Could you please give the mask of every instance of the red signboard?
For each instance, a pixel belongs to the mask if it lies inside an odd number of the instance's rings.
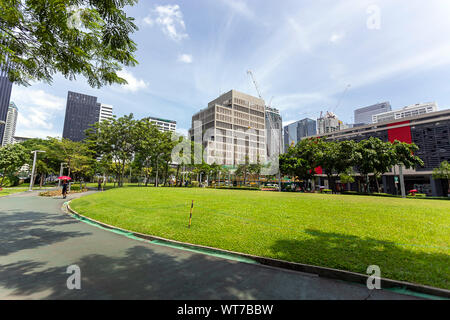
[[[388,139],[391,143],[395,141],[396,140],[410,144],[412,143],[411,127],[409,126],[410,121],[402,121],[404,122],[400,122],[389,124],[388,123],[388,127],[391,127],[404,124],[409,124],[403,127],[388,129]]]

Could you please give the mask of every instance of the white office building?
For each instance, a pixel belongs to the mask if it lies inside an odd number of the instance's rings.
[[[101,122],[105,120],[109,120],[113,118],[113,106],[104,104],[100,104],[99,122]]]
[[[3,137],[2,146],[5,146],[9,144],[13,144],[14,142],[14,137],[16,129],[17,120],[18,114],[18,109],[14,102],[11,102],[9,106],[6,121],[4,133]]]
[[[175,132],[176,130],[176,121],[163,119],[151,117],[148,117],[148,118],[152,124],[156,125],[161,132]]]
[[[401,109],[382,113],[378,114],[372,116],[372,123],[377,123],[390,121],[399,120],[406,118],[417,116],[429,113],[438,111],[438,105],[434,102],[429,103],[423,103],[407,106]]]

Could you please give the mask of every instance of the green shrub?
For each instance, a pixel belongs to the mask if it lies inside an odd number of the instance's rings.
[[[193,186],[191,187],[198,188],[199,186],[199,182],[197,181],[192,181],[191,185]]]

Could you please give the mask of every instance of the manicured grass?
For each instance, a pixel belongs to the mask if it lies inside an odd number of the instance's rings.
[[[183,188],[123,188],[90,195],[73,201],[71,206],[81,214],[103,222],[130,230],[185,242],[198,244],[267,257],[364,273],[369,265],[379,265],[383,277],[450,289],[450,201],[388,198],[362,196],[311,194]],[[191,229],[187,228],[191,201],[195,202]]]
[[[23,188],[12,189],[8,188],[3,188],[0,192],[0,197],[8,195],[15,193],[23,192],[29,189]]]

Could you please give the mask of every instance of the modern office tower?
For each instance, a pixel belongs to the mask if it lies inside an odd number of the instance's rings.
[[[85,130],[89,129],[94,124],[99,121],[100,115],[101,104],[97,102],[97,97],[82,94],[69,91],[67,101],[65,119],[64,123],[63,138],[69,139],[76,142],[81,141],[85,138]]]
[[[18,109],[14,102],[11,102],[9,106],[6,121],[3,137],[2,142],[2,146],[6,146],[8,144],[13,144],[14,142],[14,137],[16,129],[17,120],[18,114]]]
[[[104,104],[100,104],[100,111],[99,118],[99,122],[101,122],[105,120],[109,120],[113,119],[113,106]]]
[[[317,134],[316,127],[316,121],[310,118],[306,118],[295,122],[284,127],[284,150],[287,151],[289,147],[293,144],[297,144],[301,140],[306,137],[313,136]]]
[[[348,128],[348,126],[344,124],[341,120],[339,120],[335,114],[331,112],[327,112],[325,116],[321,116],[317,121],[317,132],[319,135],[322,134],[334,132],[342,130]]]
[[[392,110],[391,106],[389,102],[381,102],[383,103],[379,103],[369,106],[360,108],[355,110],[354,113],[354,126],[358,126],[372,123],[372,116],[378,114],[388,112]]]
[[[159,118],[149,117],[148,118],[152,124],[156,125],[161,132],[175,132],[176,130],[176,121],[163,119]]]
[[[402,119],[416,116],[438,111],[438,105],[434,102],[429,103],[421,103],[413,105],[407,106],[399,110],[389,111],[391,112],[386,112],[378,114],[372,116],[372,123],[377,123],[390,121]]]
[[[192,126],[189,132],[191,139],[196,142],[203,144],[207,153],[204,157],[205,161],[210,164],[214,163],[224,165],[236,167],[237,165],[245,163],[247,156],[250,163],[257,163],[258,159],[262,163],[266,163],[266,149],[265,104],[264,100],[233,90],[231,90],[209,103],[207,108],[200,111],[192,116]]]
[[[0,65],[0,122],[7,122],[7,116],[9,109],[12,86],[12,83],[9,81],[8,76],[7,69]],[[0,142],[2,142],[4,137],[4,133],[6,125],[0,123]]]
[[[265,115],[266,123],[265,122],[266,130],[266,139],[267,157],[270,158],[278,155],[283,153],[284,151],[282,138],[283,134],[282,122],[282,118],[278,109],[269,107],[266,106],[266,111]]]

